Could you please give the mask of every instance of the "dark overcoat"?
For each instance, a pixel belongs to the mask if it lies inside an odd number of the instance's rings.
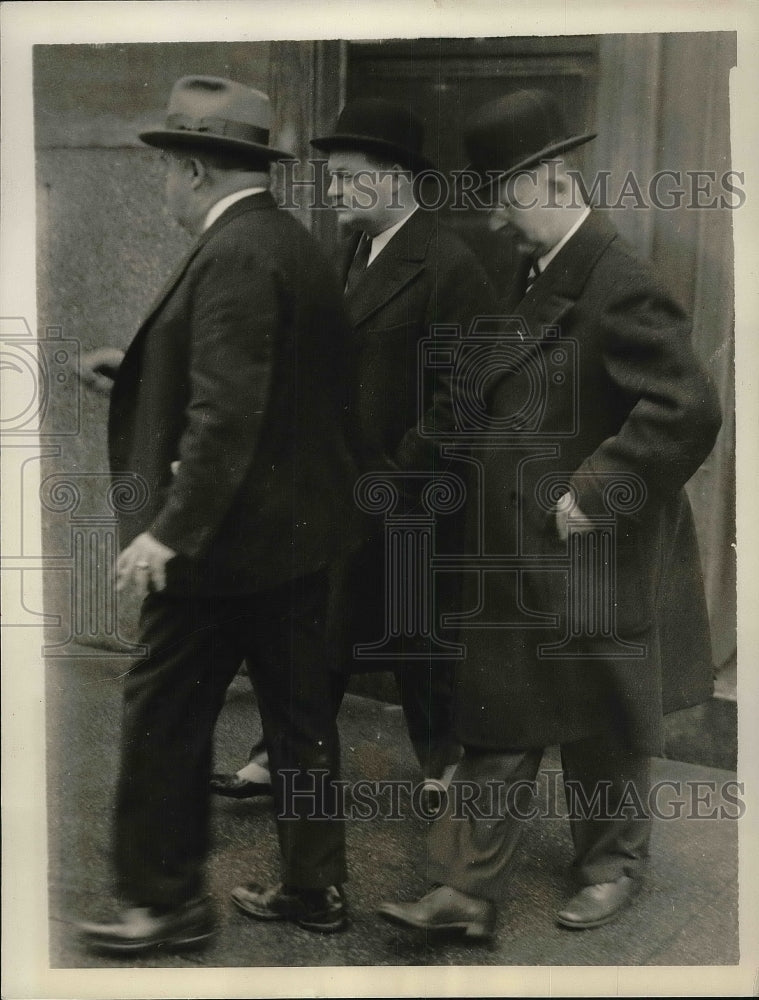
[[[714,389],[692,349],[688,319],[658,283],[650,267],[636,258],[604,217],[594,211],[510,312],[519,314],[507,346],[507,363],[492,362],[485,396],[494,427],[472,452],[481,460],[480,489],[469,502],[469,546],[481,544],[483,556],[492,558],[489,572],[467,572],[464,610],[471,616],[461,635],[468,653],[457,680],[458,725],[463,743],[497,749],[545,746],[609,732],[638,752],[661,752],[662,711],[694,704],[709,696],[712,678],[708,626],[697,545],[690,508],[683,487],[713,447],[721,419]],[[571,485],[581,509],[592,518],[607,517],[605,549],[586,548],[590,541],[559,541],[552,504]],[[569,566],[570,544],[578,546],[579,559],[603,567],[593,604]],[[582,602],[596,609],[596,616],[573,618]],[[509,444],[504,428],[517,431]]]
[[[349,330],[340,289],[325,257],[306,230],[286,212],[278,209],[269,192],[248,196],[233,204],[203,233],[162,290],[127,351],[113,386],[108,427],[112,471],[137,473],[148,487],[145,500],[120,518],[120,541],[123,546],[146,529],[180,555],[167,566],[169,585],[184,586],[190,577],[215,593],[251,593],[324,568],[350,542],[354,511],[352,492],[356,471],[346,437]]]
[[[432,473],[446,470],[466,475],[466,465],[442,458],[434,439],[419,433],[420,418],[427,428],[435,427],[440,434],[453,425],[450,371],[420,364],[420,342],[432,336],[433,324],[456,326],[465,337],[475,316],[493,313],[496,299],[486,274],[470,249],[442,223],[438,214],[418,208],[346,294],[346,304],[353,329],[353,366],[351,409],[361,471],[396,474],[413,471]],[[354,660],[349,653],[355,643],[368,643],[381,639],[385,626],[385,558],[382,516],[365,520],[363,546],[350,560],[337,586],[348,670],[389,669],[386,660]],[[442,550],[455,546],[463,523],[460,515],[440,515],[437,525],[437,547]],[[419,510],[419,494],[423,480],[405,480],[402,484],[401,510]],[[440,582],[437,606],[457,604],[455,575],[448,573]],[[355,236],[346,244],[340,275],[343,285],[360,237]],[[409,637],[408,648],[418,652],[426,646]]]

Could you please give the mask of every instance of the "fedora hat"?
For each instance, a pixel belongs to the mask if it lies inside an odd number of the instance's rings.
[[[317,149],[329,152],[337,149],[363,152],[393,159],[415,172],[432,169],[432,164],[422,153],[424,130],[421,122],[406,105],[393,103],[382,98],[356,99],[345,105],[339,117],[333,134],[312,139],[311,144]]]
[[[478,110],[465,133],[465,146],[471,162],[466,168],[479,174],[482,182],[480,187],[534,166],[559,154],[577,147],[595,138],[596,133],[571,134],[566,127],[558,104],[553,95],[543,90],[531,89],[517,91],[487,103]],[[488,172],[497,172],[501,178],[487,177]]]
[[[251,159],[290,159],[293,155],[269,146],[270,106],[269,98],[265,93],[224,78],[205,76],[186,76],[178,80],[173,86],[169,101],[165,128],[141,132],[139,138],[147,144],[164,149],[184,149],[225,151],[239,155],[250,154]]]

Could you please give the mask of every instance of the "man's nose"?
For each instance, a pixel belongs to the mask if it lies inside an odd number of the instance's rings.
[[[334,175],[331,177],[327,192],[327,196],[335,200],[337,200],[342,197],[342,186],[341,179]]]

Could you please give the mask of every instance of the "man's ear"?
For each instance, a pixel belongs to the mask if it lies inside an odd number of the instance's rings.
[[[412,180],[411,174],[409,168],[395,161],[389,168],[393,185],[396,187],[405,180],[410,181]]]
[[[390,168],[390,181],[392,185],[393,191],[399,191],[403,185],[413,184],[413,178],[408,167],[404,167],[402,163],[394,163]]]
[[[194,157],[190,157],[188,162],[191,173],[191,186],[195,191],[202,186],[208,175],[208,169],[205,163],[201,160]]]
[[[566,161],[562,159],[557,158],[549,164],[548,173],[548,179],[549,185],[558,194],[562,195],[573,189],[573,184],[572,179],[568,173]]]

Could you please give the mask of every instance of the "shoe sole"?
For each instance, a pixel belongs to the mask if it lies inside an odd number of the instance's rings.
[[[347,928],[349,919],[345,916],[331,923],[312,923],[306,919],[272,912],[268,910],[256,910],[245,904],[232,895],[231,900],[239,910],[247,916],[261,921],[276,922],[291,922],[304,929],[317,933],[330,934],[339,932]]]
[[[472,940],[491,940],[494,936],[494,928],[489,928],[482,924],[476,923],[457,922],[442,924],[430,925],[403,917],[390,911],[378,910],[378,914],[390,922],[396,925],[433,934],[456,934]]]
[[[273,792],[271,789],[267,790],[263,789],[254,791],[245,791],[224,790],[211,787],[211,793],[218,796],[239,800],[263,797],[273,797]]]
[[[607,924],[618,918],[628,906],[624,906],[610,914],[593,921],[579,922],[563,918],[559,915],[555,916],[557,924],[565,928],[573,930],[580,930],[593,929]]]
[[[85,943],[91,950],[101,954],[133,954],[161,949],[178,950],[191,950],[204,948],[216,932],[214,930],[187,937],[170,938],[158,941],[149,941],[141,940],[125,942],[105,942],[85,938]]]
[[[307,921],[296,919],[294,922],[301,928],[312,932],[324,934],[331,934],[340,932],[347,929],[349,921],[347,917],[343,917],[338,921],[328,924],[313,924]]]

